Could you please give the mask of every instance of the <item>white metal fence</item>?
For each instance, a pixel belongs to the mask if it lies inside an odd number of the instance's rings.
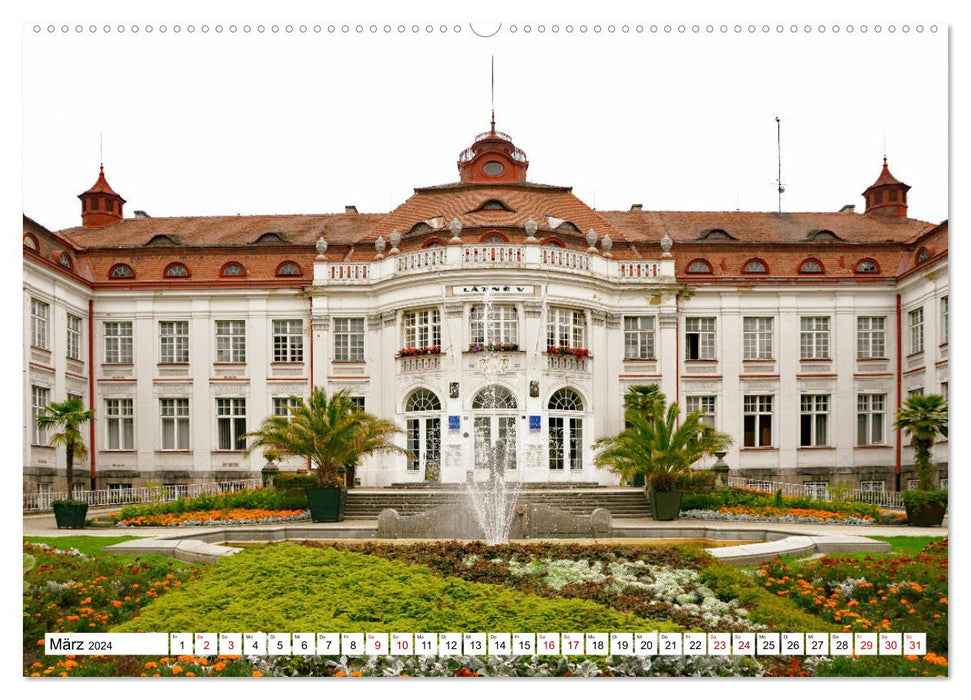
[[[120,505],[173,501],[179,498],[189,498],[205,494],[214,495],[262,487],[262,479],[250,479],[224,482],[211,482],[180,485],[108,490],[75,490],[73,499],[87,502],[91,506]],[[23,494],[23,512],[47,511],[52,509],[51,503],[56,500],[64,500],[70,498],[66,492]]]
[[[769,494],[773,494],[780,490],[784,496],[792,496],[805,497],[828,501],[840,500],[850,502],[860,502],[890,508],[903,508],[903,503],[900,492],[892,491],[879,491],[855,489],[846,490],[821,487],[818,483],[802,484],[786,482],[775,482],[738,477],[728,477],[728,485],[734,487],[753,489]]]

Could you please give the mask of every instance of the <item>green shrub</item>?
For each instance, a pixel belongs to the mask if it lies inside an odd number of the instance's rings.
[[[684,494],[681,510],[717,510],[723,507],[741,506],[758,507],[783,507],[819,509],[859,516],[868,516],[876,520],[879,514],[879,507],[875,505],[855,502],[843,503],[819,500],[806,497],[782,497],[780,506],[780,492],[774,495],[755,493],[749,491],[727,488],[712,491],[708,493]]]
[[[914,490],[910,491],[906,491],[902,493],[902,498],[906,506],[913,508],[919,508],[929,503],[936,503],[946,506],[948,501],[948,492],[945,490],[927,491]]]
[[[279,630],[440,632],[453,631],[574,630],[676,631],[681,628],[671,623],[643,620],[592,602],[566,598],[544,598],[515,591],[497,585],[467,582],[456,578],[436,576],[429,568],[346,551],[313,548],[286,543],[240,553],[222,560],[201,579],[183,585],[144,609],[138,617],[117,626],[112,631],[230,630],[238,632]]]
[[[317,478],[312,474],[308,474],[296,472],[281,472],[274,476],[274,484],[277,489],[311,488],[317,485]]]
[[[238,508],[278,510],[303,509],[307,507],[306,494],[302,491],[286,491],[278,489],[251,489],[229,493],[216,495],[202,495],[191,498],[182,498],[169,502],[128,506],[121,509],[120,518],[125,519],[141,516],[165,514],[179,514],[187,512]]]

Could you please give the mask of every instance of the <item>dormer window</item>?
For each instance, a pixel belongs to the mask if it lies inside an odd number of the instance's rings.
[[[565,221],[556,228],[560,231],[565,231],[574,233],[579,234],[581,233],[580,229],[573,223],[569,221]]]
[[[927,248],[923,247],[918,250],[916,257],[916,264],[921,264],[925,262],[930,258],[930,254]]]
[[[409,230],[408,234],[415,234],[433,230],[431,226],[423,221],[416,224]]]
[[[241,264],[237,262],[229,262],[224,265],[221,271],[221,277],[245,277],[245,270]]]
[[[189,277],[189,272],[186,266],[181,263],[171,263],[165,268],[164,275],[165,278],[184,278]]]
[[[59,257],[58,261],[61,266],[69,270],[73,270],[73,262],[69,254],[62,252]]]
[[[474,211],[496,210],[509,211],[514,211],[510,206],[498,199],[492,199],[484,202]],[[491,164],[490,162],[486,167]]]
[[[542,245],[546,247],[559,248],[565,248],[564,244],[560,241],[554,238],[548,238],[542,242]]]
[[[259,236],[254,242],[254,244],[271,245],[282,244],[286,244],[287,242],[280,233],[274,232],[268,232]]]
[[[827,230],[818,230],[816,231],[811,231],[807,236],[807,240],[810,240],[818,242],[825,241],[836,241],[841,240],[834,232]]]
[[[177,245],[177,242],[167,235],[159,234],[152,237],[145,245],[148,246],[173,246]]]
[[[696,259],[689,263],[686,270],[688,274],[712,274],[712,266],[707,260],[701,259]]]
[[[823,267],[820,261],[814,258],[810,258],[802,262],[799,268],[799,272],[803,274],[819,274],[823,272]]]
[[[300,267],[294,262],[290,261],[286,261],[279,266],[276,272],[276,276],[281,277],[297,277],[301,275]]]
[[[38,243],[36,238],[30,233],[24,231],[23,238],[23,246],[31,249],[37,251],[38,249]]]
[[[112,266],[109,272],[109,277],[113,279],[117,279],[134,278],[134,273],[132,268],[126,264],[120,263]]]
[[[486,236],[482,239],[482,243],[489,244],[503,244],[508,242],[503,236],[495,234]]]
[[[731,236],[725,231],[721,229],[712,229],[701,233],[698,240],[719,240],[726,239],[730,240],[734,237]]]
[[[765,262],[759,259],[751,259],[743,266],[743,273],[748,274],[764,274],[769,271]]]
[[[861,274],[876,274],[879,270],[877,263],[871,259],[863,259],[858,262],[855,268],[856,273]]]

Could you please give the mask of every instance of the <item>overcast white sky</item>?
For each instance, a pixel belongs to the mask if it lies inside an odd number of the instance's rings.
[[[51,33],[25,25],[23,63],[24,212],[54,230],[80,224],[79,194],[96,180],[99,158],[99,132],[104,132],[104,160],[109,183],[128,200],[126,213],[142,208],[154,216],[335,212],[352,203],[362,211],[386,211],[406,199],[414,187],[455,181],[457,155],[489,123],[489,57],[495,55],[497,123],[530,157],[530,181],[573,186],[577,195],[598,209],[626,209],[636,201],[653,210],[773,210],[777,207],[775,114],[782,118],[784,210],[834,211],[849,202],[862,209],[861,192],[878,176],[885,140],[893,174],[912,185],[910,216],[937,222],[947,217],[948,101],[946,24],[921,32],[869,32],[825,29],[776,32],[777,20],[752,37],[744,20],[742,34],[707,29],[650,33],[651,23],[627,22],[629,33],[607,30],[580,32],[581,22],[543,22],[545,33],[505,23],[493,39],[474,37],[467,22],[428,34],[423,20],[418,33],[384,29],[328,33],[327,23],[293,22],[294,31],[258,32],[229,16],[189,35],[186,21],[177,35],[171,22],[152,22],[154,32],[99,29]]]

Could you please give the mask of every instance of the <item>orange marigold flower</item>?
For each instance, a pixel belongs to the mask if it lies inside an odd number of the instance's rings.
[[[186,672],[185,675],[187,677],[195,677],[196,674],[193,672]]]
[[[350,675],[353,677],[360,677],[362,676],[362,672],[360,671],[353,671]]]
[[[263,673],[262,672],[258,670],[254,670],[252,674],[252,677],[262,677],[263,675]]]
[[[340,670],[339,670],[334,674],[336,678],[337,677],[346,677],[346,673],[344,671]]]
[[[144,668],[149,670],[157,668],[157,663],[153,661],[150,661],[145,663]]]
[[[180,666],[177,665],[172,667],[172,673],[177,675],[182,673],[184,669]]]
[[[214,671],[221,671],[225,670],[226,666],[227,665],[223,662],[217,662],[217,663],[212,666],[214,667],[212,667]]]

